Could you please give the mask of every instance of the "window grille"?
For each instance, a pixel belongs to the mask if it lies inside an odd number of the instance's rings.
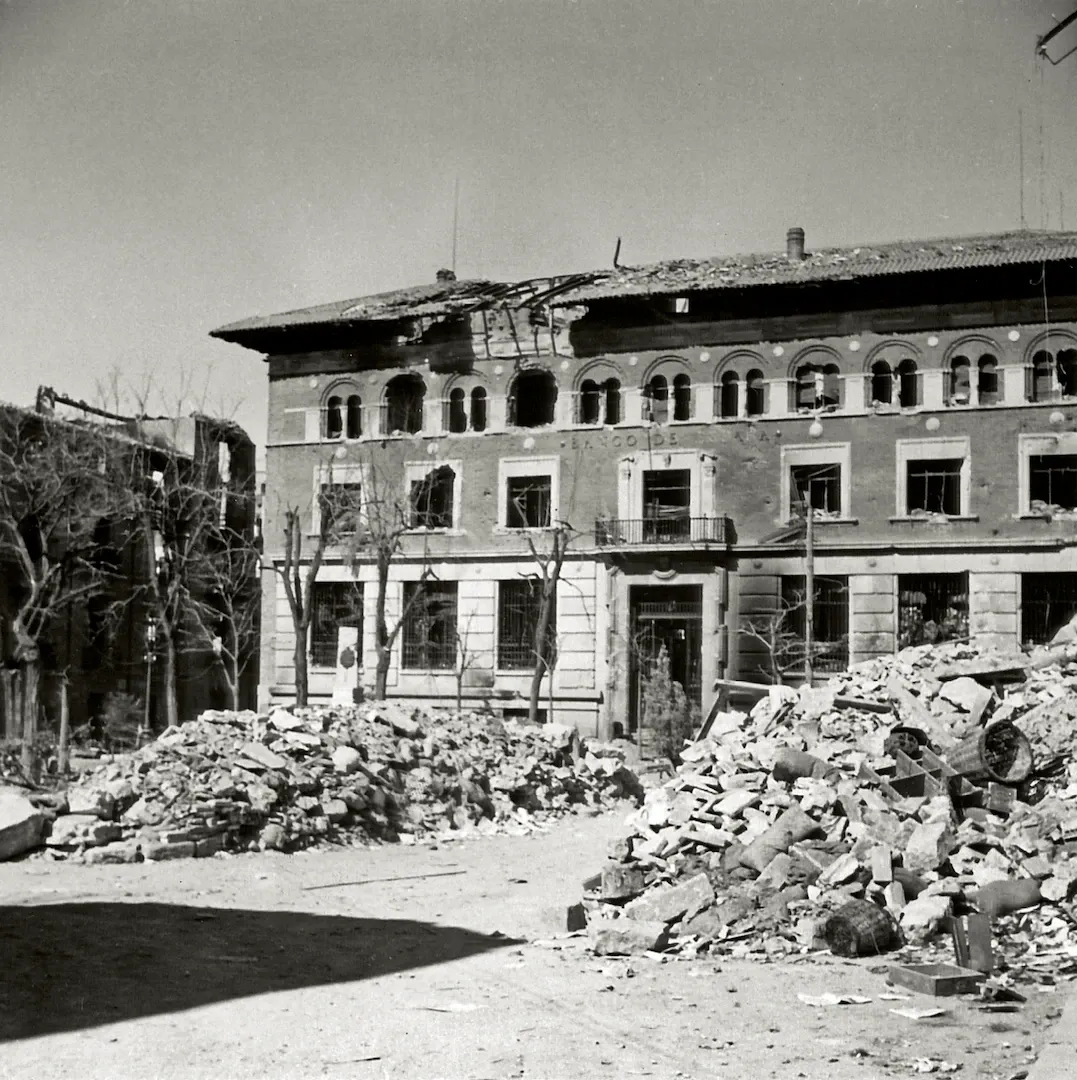
[[[814,579],[813,632],[812,668],[818,672],[831,672],[842,671],[848,666],[849,604],[848,578],[844,576],[828,576],[816,575]],[[783,576],[781,580],[782,604],[787,613],[785,627],[800,642],[802,664],[806,630],[806,580],[804,576]]]
[[[452,670],[456,667],[457,651],[457,582],[405,582],[403,590],[404,618],[402,630],[402,663],[405,668],[420,670]]]
[[[499,590],[497,653],[497,668],[504,670],[533,670],[536,661],[534,637],[539,618],[542,596],[542,582],[537,577],[500,582]],[[550,656],[556,643],[556,603],[551,597],[552,608],[545,638],[546,657]]]
[[[513,529],[534,528],[549,528],[552,523],[552,479],[549,475],[512,477],[507,480],[507,501],[506,526]]]
[[[359,628],[360,646],[362,641],[363,613],[363,587],[361,583],[351,582],[314,582],[311,594],[310,658],[313,666],[324,667],[337,667],[338,629],[343,626],[353,626]]]
[[[969,633],[968,610],[968,574],[947,574],[902,575],[898,577],[898,649],[914,645],[966,639]]]
[[[1026,573],[1021,575],[1021,638],[1023,645],[1047,645],[1057,632],[1077,615],[1077,573]]]
[[[919,511],[955,516],[962,514],[961,497],[961,481],[962,459],[927,459],[907,462],[907,486],[906,490],[907,514]]]
[[[1040,503],[1047,507],[1052,506],[1070,510],[1077,507],[1077,455],[1034,455],[1029,458],[1029,489],[1030,503]]]

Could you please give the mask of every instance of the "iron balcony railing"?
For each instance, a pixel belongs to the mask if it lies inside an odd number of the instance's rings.
[[[597,547],[686,546],[716,544],[723,545],[731,543],[731,520],[724,516],[691,517],[664,516],[638,519],[596,519],[594,535]]]

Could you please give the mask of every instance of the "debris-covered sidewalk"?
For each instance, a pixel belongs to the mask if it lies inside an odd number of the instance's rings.
[[[847,956],[893,953],[890,977],[914,989],[941,994],[977,989],[996,1004],[1013,991],[1016,974],[1046,985],[1077,973],[1077,915],[1067,903],[1077,887],[1077,766],[1072,755],[1077,707],[1077,671],[1065,653],[1035,657],[994,654],[966,645],[916,648],[859,666],[814,689],[773,688],[750,712],[716,713],[698,740],[684,749],[678,772],[629,818],[629,832],[611,846],[609,863],[587,883],[577,921],[586,919],[593,951],[609,955],[660,950],[777,959],[824,949]]]
[[[169,729],[135,753],[116,756],[60,794],[5,795],[0,811],[0,859],[43,845],[50,857],[117,863],[212,855],[220,851],[292,850],[318,843],[406,842],[447,831],[527,831],[550,817],[642,797],[640,782],[624,762],[624,751],[611,744],[583,743],[572,729],[559,725],[532,727],[479,714],[415,711],[390,703],[350,708],[278,709],[268,715],[210,711],[194,721]]]

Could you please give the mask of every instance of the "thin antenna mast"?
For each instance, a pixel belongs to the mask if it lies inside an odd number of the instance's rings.
[[[458,225],[459,193],[459,176],[456,176],[454,186],[454,200],[453,217],[452,240],[451,268],[454,274],[456,273],[457,251]]]
[[[1020,228],[1025,231],[1026,225],[1024,202],[1024,165],[1023,142],[1023,111],[1020,107],[1018,110],[1019,128],[1018,134],[1019,138],[1019,196],[1020,218]]]

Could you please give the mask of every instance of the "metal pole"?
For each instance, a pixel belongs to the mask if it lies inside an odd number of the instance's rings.
[[[805,678],[810,687],[813,681],[814,609],[814,510],[810,498],[806,500],[805,511]]]

